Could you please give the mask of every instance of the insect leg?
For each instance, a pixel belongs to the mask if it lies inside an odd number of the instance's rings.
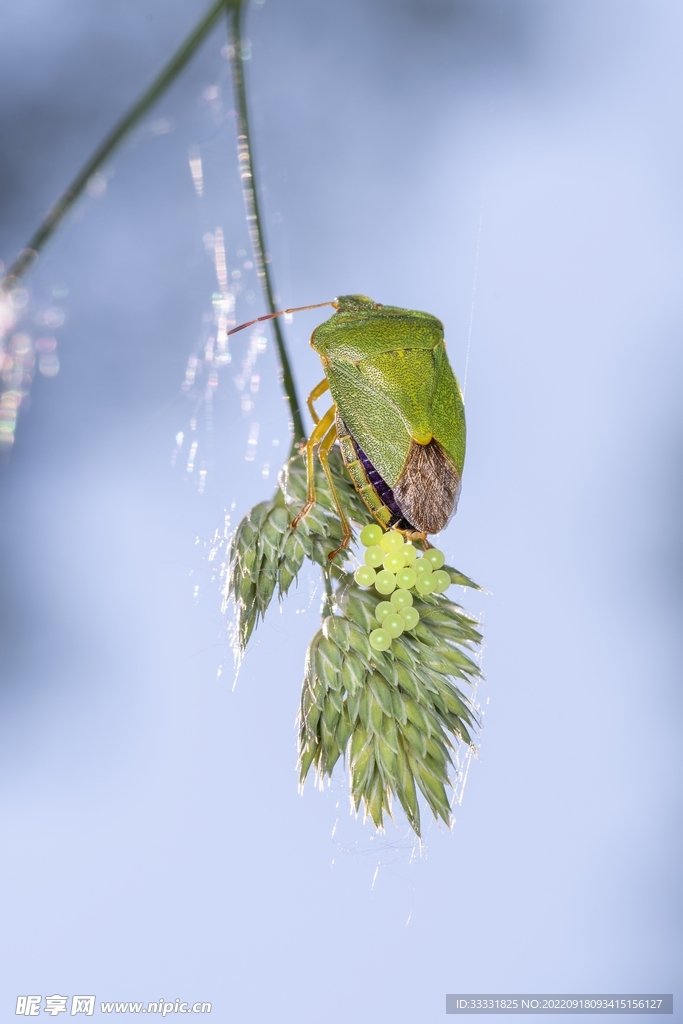
[[[348,546],[352,533],[350,524],[339,499],[335,485],[333,475],[329,466],[329,452],[337,439],[337,424],[333,422],[331,427],[321,442],[319,450],[319,458],[327,479],[333,501],[342,526],[343,535],[341,544],[327,556],[331,562],[339,552]]]
[[[315,386],[309,395],[307,401],[308,408],[315,425],[321,420],[312,404],[326,392],[329,388],[329,383],[326,377],[319,384]]]
[[[333,405],[316,424],[305,446],[307,471],[307,499],[303,508],[291,523],[294,530],[299,522],[316,502],[314,470],[314,449],[322,440],[334,421],[337,406]]]
[[[421,542],[426,550],[432,547],[432,545],[429,540],[427,534],[421,531],[417,531],[412,529],[401,529],[397,528],[399,532],[403,534],[407,541],[413,542],[417,541]]]

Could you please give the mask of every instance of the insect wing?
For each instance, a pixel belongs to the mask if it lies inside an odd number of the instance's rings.
[[[385,481],[392,487],[398,482],[405,468],[413,442],[425,446],[432,438],[437,441],[458,473],[462,472],[465,450],[465,423],[463,402],[458,384],[449,363],[444,347],[441,343],[433,350],[403,350],[375,355],[354,364],[343,360],[325,360],[325,367],[333,397],[351,433]]]
[[[378,388],[377,382],[368,380],[357,365],[344,361],[334,361],[324,367],[330,383],[330,390],[342,417],[354,439],[360,446],[384,480],[391,486],[399,478],[408,457],[412,441],[409,431],[390,395],[383,389]]]

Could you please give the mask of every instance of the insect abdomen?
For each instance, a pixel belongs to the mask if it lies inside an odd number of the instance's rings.
[[[355,488],[373,516],[381,522],[385,527],[398,526],[403,529],[412,529],[411,525],[404,519],[391,489],[374,467],[353,437],[337,411],[336,424],[339,444],[343,461]]]

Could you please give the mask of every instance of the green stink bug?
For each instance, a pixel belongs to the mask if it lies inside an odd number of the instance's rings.
[[[386,529],[391,527],[424,537],[444,528],[456,510],[465,452],[465,419],[462,395],[446,353],[442,322],[428,313],[381,305],[363,295],[349,295],[321,305],[332,305],[336,312],[313,331],[310,343],[321,359],[326,376],[309,395],[308,404],[315,426],[306,444],[308,476],[307,503],[294,521],[294,526],[315,503],[313,456],[316,446],[343,526],[342,548],[350,541],[351,527],[336,495],[327,455],[337,440],[350,478],[371,514]],[[334,404],[319,418],[313,403],[330,389]]]

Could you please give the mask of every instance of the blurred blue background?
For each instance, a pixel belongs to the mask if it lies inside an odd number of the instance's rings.
[[[0,478],[0,755],[2,958],[0,1020],[13,1020],[17,994],[96,993],[99,1000],[207,1000],[219,1021],[423,1022],[443,1019],[445,992],[680,992],[680,803],[683,387],[682,214],[683,8],[670,0],[348,0],[336,5],[269,0],[248,10],[249,76],[256,152],[277,290],[283,306],[317,302],[353,291],[436,314],[445,322],[452,361],[466,389],[470,445],[460,512],[440,541],[452,561],[490,592],[464,598],[485,626],[484,732],[452,833],[432,825],[420,852],[401,818],[382,838],[349,816],[345,783],[297,794],[295,721],[306,643],[317,627],[321,587],[313,571],[260,629],[236,682],[222,613],[215,536],[271,491],[289,440],[272,347],[237,334],[208,405],[202,358],[209,336],[217,238],[223,237],[238,322],[263,312],[250,257],[239,185],[223,25],[93,184],[29,276],[21,332],[57,341],[20,412],[15,445]],[[0,2],[0,256],[7,264],[26,242],[49,204],[206,8],[199,0],[23,0],[21,5]],[[308,312],[286,327],[302,396],[322,375],[306,338],[321,316]],[[193,184],[189,159],[201,159],[202,195]]]

